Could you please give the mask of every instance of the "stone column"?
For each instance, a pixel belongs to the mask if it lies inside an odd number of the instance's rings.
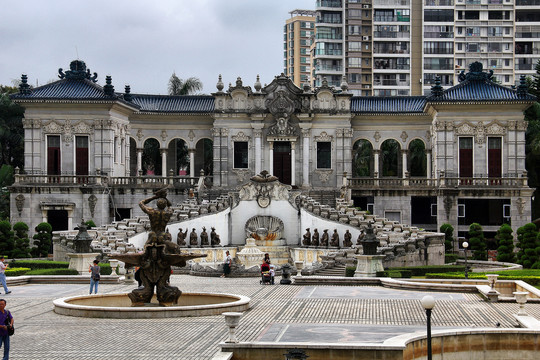
[[[379,177],[379,158],[380,150],[376,149],[378,150],[373,150],[374,158],[374,177],[377,178]]]
[[[195,172],[195,154],[196,150],[194,149],[188,149],[189,158],[190,164],[190,177],[194,177],[197,176]]]
[[[269,173],[273,175],[273,141],[270,141],[269,144]]]
[[[310,150],[310,129],[302,129],[303,145],[303,158],[302,181],[302,187],[307,188],[309,187],[309,172]]]
[[[401,149],[402,157],[402,178],[405,178],[408,171],[407,168],[408,168],[407,163],[407,158],[408,150],[406,149]]]
[[[262,130],[258,129],[256,129],[255,131],[254,129],[255,145],[255,174],[260,174],[262,170],[262,149],[261,145],[262,139]]]
[[[431,149],[427,149],[426,152],[426,176],[428,180],[429,181],[432,177],[432,158],[431,160],[432,155],[432,151]]]
[[[137,153],[137,174],[139,174],[139,172],[142,172],[142,160],[143,150],[142,148],[138,148],[136,149]]]
[[[167,168],[166,170],[167,164],[167,149],[162,148],[160,149],[162,164],[162,168],[161,172],[162,172],[161,176],[164,177],[168,176],[167,175]]]
[[[291,185],[294,186],[296,185],[296,181],[295,177],[296,169],[295,152],[296,142],[291,142]]]

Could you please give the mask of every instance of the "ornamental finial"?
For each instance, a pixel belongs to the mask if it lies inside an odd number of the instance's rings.
[[[22,74],[21,77],[21,82],[19,85],[19,93],[23,95],[27,95],[31,94],[31,88],[29,84],[27,82],[28,79],[26,74]]]
[[[103,88],[105,95],[110,96],[114,96],[114,87],[112,84],[112,77],[109,75],[107,75],[106,78],[106,84]]]

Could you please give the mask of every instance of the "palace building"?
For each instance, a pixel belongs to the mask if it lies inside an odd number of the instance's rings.
[[[527,126],[523,113],[536,99],[528,94],[524,78],[516,90],[491,82],[492,72],[484,72],[480,63],[471,64],[468,72],[461,72],[459,85],[444,90],[438,79],[427,96],[379,97],[354,97],[344,80],[338,89],[323,81],[320,87],[297,87],[288,76],[277,76],[264,88],[258,78],[252,87],[245,85],[240,77],[226,90],[220,75],[216,92],[211,95],[175,96],[135,94],[127,85],[123,92],[116,91],[108,75],[103,86],[97,84],[97,73],[91,73],[83,61],[75,60],[67,71],[59,70],[59,81],[32,89],[23,75],[19,93],[11,96],[12,100],[24,106],[25,166],[17,172],[11,191],[11,218],[13,222],[25,221],[31,229],[44,220],[50,222],[55,230],[72,229],[83,218],[99,225],[118,219],[143,215],[137,203],[158,187],[168,186],[172,204],[195,194],[202,201],[239,188],[253,176],[265,170],[279,178],[281,182],[323,201],[335,202],[335,196],[352,199],[355,205],[376,215],[429,230],[437,230],[443,222],[452,224],[461,237],[473,222],[480,223],[489,237],[503,223],[509,223],[515,229],[531,221],[531,198],[533,190],[528,187],[525,166],[525,133]]]

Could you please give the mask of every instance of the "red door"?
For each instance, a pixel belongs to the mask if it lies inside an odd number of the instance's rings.
[[[291,147],[290,142],[274,142],[273,164],[274,174],[279,180],[282,183],[290,185],[291,183]]]
[[[61,171],[61,163],[60,140],[60,136],[47,136],[47,175],[60,175]],[[59,177],[49,177],[49,182],[59,182]]]
[[[469,184],[472,182],[473,172],[473,156],[472,141],[472,137],[468,137],[464,138],[459,138],[459,175],[461,184]]]
[[[496,138],[488,138],[488,177],[492,179],[490,179],[490,184],[495,185],[500,183],[502,175],[502,162],[501,157],[502,153],[501,148],[501,138]]]

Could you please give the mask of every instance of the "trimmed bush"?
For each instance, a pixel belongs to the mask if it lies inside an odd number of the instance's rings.
[[[514,251],[514,245],[512,232],[512,228],[507,224],[503,224],[497,232],[496,238],[498,247],[497,252],[497,261],[515,263],[516,261],[516,257]]]
[[[347,266],[345,270],[345,276],[348,277],[354,277],[354,274],[356,270],[356,267],[352,266]]]
[[[468,236],[471,250],[472,254],[472,259],[477,260],[487,260],[487,249],[482,227],[477,223],[472,223],[469,228]]]
[[[59,261],[37,260],[13,260],[9,262],[10,268],[26,267],[32,269],[32,270],[37,269],[65,268],[69,268],[69,262]]]
[[[520,270],[516,270],[514,271],[505,271],[502,273],[499,272],[498,280],[521,280],[533,286],[537,286],[540,285],[540,275],[525,275],[519,274]],[[426,274],[426,278],[435,279],[465,279],[464,273],[430,273]],[[469,279],[487,279],[485,273],[469,273],[468,276]],[[512,273],[517,274],[512,276]]]
[[[32,249],[32,254],[37,257],[48,256],[49,250],[51,245],[52,237],[52,226],[46,222],[42,222],[35,227],[36,234],[33,236],[36,247]]]
[[[11,269],[6,269],[5,271],[5,275],[8,276],[19,276],[27,274],[27,272],[31,270],[30,268],[15,268]]]
[[[445,251],[448,252],[453,250],[454,237],[453,239],[454,228],[449,224],[447,223],[443,224],[442,224],[439,231],[445,234]]]
[[[539,260],[538,252],[537,250],[540,246],[540,242],[538,238],[538,232],[535,224],[529,223],[517,229],[518,241],[517,246],[520,250],[518,252],[517,256],[519,265],[520,263],[525,268],[532,268]]]
[[[112,269],[109,263],[101,263],[97,264],[100,266],[100,274],[103,275],[109,275],[112,273]],[[117,268],[118,270],[118,267]]]
[[[456,254],[450,254],[446,253],[445,256],[445,264],[451,263],[455,263],[457,261],[458,257],[458,255]]]
[[[402,270],[410,271],[412,276],[425,276],[426,273],[441,272],[455,272],[464,271],[465,267],[464,265],[431,265],[427,266],[413,267],[393,268],[390,268],[389,271],[404,271]]]
[[[26,273],[26,275],[79,275],[78,271],[74,269],[60,268],[47,268],[45,269],[37,269],[31,270]]]

